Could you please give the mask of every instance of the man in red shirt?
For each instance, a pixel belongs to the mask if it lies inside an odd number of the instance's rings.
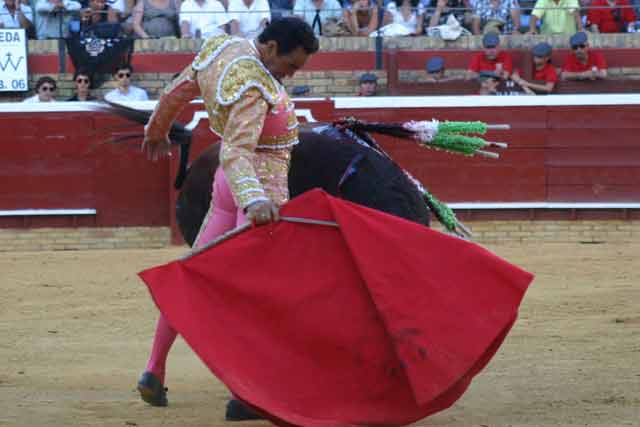
[[[635,28],[636,15],[633,8],[628,0],[592,0],[587,17],[587,21],[590,25],[591,31],[603,33],[625,33],[631,25],[631,29]]]
[[[603,79],[607,77],[607,65],[602,53],[589,50],[587,34],[583,32],[578,32],[571,37],[570,44],[573,51],[567,57],[563,66],[561,75],[563,80],[588,80]]]
[[[539,93],[549,94],[553,91],[558,80],[557,71],[550,61],[552,51],[552,47],[548,43],[542,42],[535,45],[532,50],[534,66],[535,66],[533,78],[533,82],[525,81],[516,70],[511,78],[515,83],[519,85],[528,93],[534,94]]]
[[[470,80],[476,79],[481,71],[491,71],[496,73],[503,79],[508,79],[512,72],[513,68],[511,55],[504,51],[499,50],[500,39],[498,33],[486,33],[483,38],[483,43],[484,51],[473,55],[467,73],[467,79]]]

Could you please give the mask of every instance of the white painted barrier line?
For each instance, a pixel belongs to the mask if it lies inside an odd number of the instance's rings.
[[[406,108],[491,107],[540,106],[582,106],[615,105],[640,105],[640,94],[602,94],[598,95],[586,94],[566,94],[561,95],[529,96],[488,96],[472,95],[450,96],[407,96],[353,97],[332,97],[327,99],[334,101],[336,109],[393,109]],[[0,113],[55,112],[69,112],[92,111],[88,102],[25,103],[13,102],[0,103]],[[122,105],[142,110],[152,111],[158,101],[142,101],[138,102],[126,102]],[[305,102],[322,100],[326,98],[296,98],[292,101]],[[192,104],[201,104],[202,100],[195,100]]]
[[[96,209],[18,209],[16,210],[0,210],[0,217],[21,216],[52,216],[75,215],[96,215],[97,213]]]
[[[466,203],[463,202],[459,203],[446,203],[450,208],[456,210],[499,210],[522,209],[611,209],[640,209],[640,203],[564,203],[558,202],[554,203],[550,202],[531,202],[495,203],[480,203],[470,202]]]
[[[608,94],[598,95],[576,94],[572,95],[519,96],[489,96],[471,95],[449,96],[424,96],[380,97],[339,97],[333,98],[336,109],[390,109],[413,108],[462,108],[467,107],[471,108],[486,107],[515,107],[538,106],[544,107],[557,106],[588,106],[611,105],[640,105],[640,94]]]

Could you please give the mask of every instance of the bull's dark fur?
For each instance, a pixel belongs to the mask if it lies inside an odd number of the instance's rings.
[[[318,187],[335,196],[423,224],[429,225],[429,212],[420,194],[401,169],[387,157],[367,147],[351,142],[337,139],[334,135],[319,134],[304,127],[299,134],[300,143],[293,149],[289,177],[289,191],[292,198],[314,188]],[[186,242],[192,246],[210,203],[213,175],[218,165],[219,143],[204,151],[191,165],[177,201],[176,211],[177,221]],[[340,187],[339,182],[354,159],[361,159],[353,165],[355,171],[344,179]]]

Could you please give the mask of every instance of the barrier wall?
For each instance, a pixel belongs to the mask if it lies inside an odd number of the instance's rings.
[[[511,124],[511,130],[489,133],[487,139],[511,143],[499,160],[468,158],[421,148],[411,142],[382,138],[378,139],[397,162],[408,170],[443,200],[454,204],[463,217],[500,219],[511,218],[525,219],[594,218],[640,219],[640,95],[558,95],[545,97],[405,97],[310,99],[297,100],[296,107],[301,120],[328,121],[349,115],[372,121],[395,122],[436,118],[442,120],[475,120]],[[175,196],[172,185],[177,159],[148,162],[139,151],[138,144],[116,145],[102,143],[105,139],[143,131],[141,126],[132,126],[122,119],[91,111],[88,104],[76,103],[51,104],[0,104],[0,132],[3,136],[0,146],[0,228],[85,226],[94,227],[172,226]],[[40,215],[17,213],[18,209],[94,209],[95,215]],[[194,133],[195,153],[216,139],[207,129],[207,120],[195,120],[199,123]],[[201,103],[194,103],[179,117],[182,122],[192,122],[203,109]],[[130,104],[136,108],[151,109],[155,102]]]

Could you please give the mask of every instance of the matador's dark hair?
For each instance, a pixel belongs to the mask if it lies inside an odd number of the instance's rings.
[[[262,32],[258,37],[258,41],[263,44],[272,40],[277,42],[277,51],[278,55],[285,55],[290,53],[301,46],[307,54],[313,54],[317,52],[319,48],[319,42],[310,26],[302,19],[295,17],[284,17],[272,21]]]

